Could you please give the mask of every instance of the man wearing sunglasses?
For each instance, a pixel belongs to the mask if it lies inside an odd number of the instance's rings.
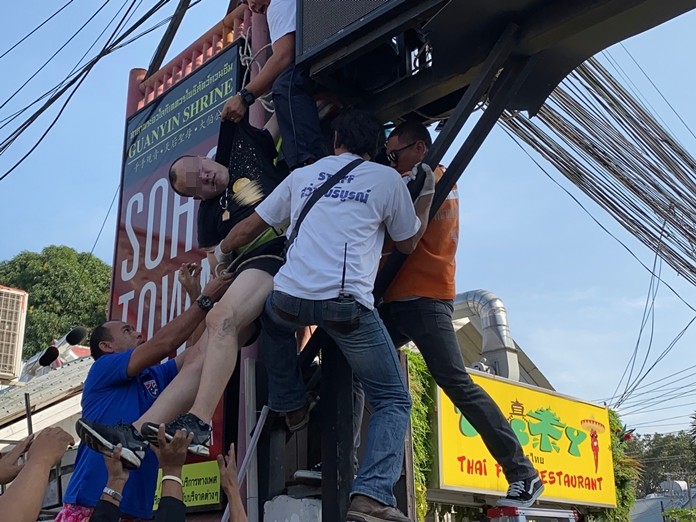
[[[455,257],[459,233],[458,198],[455,187],[430,222],[415,251],[411,253],[383,297],[383,303],[379,308],[380,315],[397,349],[412,340],[418,347],[434,379],[480,435],[492,455],[502,467],[509,484],[507,496],[499,501],[499,505],[514,506],[529,506],[542,494],[543,486],[536,471],[524,453],[517,439],[498,406],[482,388],[473,382],[467,372],[452,324],[453,302],[455,295]],[[386,152],[392,167],[408,177],[416,165],[423,161],[432,143],[428,129],[418,122],[406,122],[396,127],[387,139]],[[440,165],[435,171],[435,178],[439,181],[445,170]],[[391,252],[393,245],[387,245],[386,252]]]

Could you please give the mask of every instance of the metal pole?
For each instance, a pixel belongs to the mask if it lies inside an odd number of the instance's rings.
[[[270,410],[265,404],[262,409],[244,458],[241,465],[238,470],[237,477],[238,484],[243,481],[252,459],[252,456],[256,449],[262,431]],[[221,518],[221,522],[230,522],[230,517],[229,502]]]
[[[32,424],[31,411],[30,394],[26,392],[24,393],[25,400],[25,407],[27,424],[28,434],[31,435],[33,434],[33,428]]]
[[[189,7],[190,0],[180,0],[175,12],[170,21],[166,31],[155,53],[147,71],[146,78],[148,78],[158,71],[161,66],[181,23],[186,12]]]
[[[490,90],[491,86],[496,80],[496,76],[509,58],[518,40],[519,27],[512,24],[506,27],[471,84],[467,88],[448,121],[424,159],[424,163],[432,166],[439,164],[443,157],[458,135],[471,114],[486,92]],[[373,293],[375,297],[375,302],[379,301],[407,258],[406,255],[394,249],[379,273],[376,280]],[[458,172],[454,181],[448,189],[443,183],[444,176],[437,185],[435,198],[431,207],[430,216],[433,217],[463,170]],[[446,175],[451,172],[448,168]],[[445,196],[438,198],[438,194]]]

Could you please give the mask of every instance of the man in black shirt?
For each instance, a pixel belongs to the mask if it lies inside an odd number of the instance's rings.
[[[203,371],[206,375],[214,373],[216,377],[200,383],[195,401],[189,412],[166,425],[166,439],[172,440],[176,432],[183,429],[196,434],[189,446],[189,452],[208,457],[213,412],[235,367],[238,350],[254,333],[254,323],[261,313],[266,299],[273,289],[273,277],[283,263],[283,250],[285,242],[283,231],[269,227],[247,244],[226,255],[227,264],[218,266],[212,250],[227,234],[230,229],[253,212],[255,207],[287,176],[287,168],[275,161],[276,152],[272,134],[265,130],[256,129],[245,123],[222,122],[221,135],[215,160],[199,156],[184,156],[174,161],[169,169],[169,180],[173,190],[182,196],[201,199],[198,216],[199,246],[208,249],[213,273],[233,273],[234,280],[218,303],[198,301],[198,305],[209,312],[206,317],[207,336],[204,342],[206,353]],[[141,428],[141,434],[151,443],[157,445],[159,424],[147,421]],[[108,425],[95,425],[91,429],[115,446],[120,440],[110,441],[111,434],[118,432]],[[213,351],[218,357],[207,357]]]

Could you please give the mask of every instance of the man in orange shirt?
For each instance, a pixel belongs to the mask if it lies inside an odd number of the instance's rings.
[[[509,484],[507,496],[498,501],[498,505],[528,507],[542,494],[543,484],[501,411],[485,390],[473,382],[467,372],[452,323],[453,301],[455,294],[455,257],[459,232],[458,197],[455,187],[430,222],[426,231],[385,293],[379,313],[397,349],[412,340],[418,347],[435,381],[481,436],[487,448],[503,469]],[[409,175],[417,164],[422,162],[433,141],[426,127],[416,122],[406,122],[396,127],[391,133],[386,145],[387,156],[392,166],[404,176]],[[440,166],[435,171],[436,182],[444,175],[444,167]]]

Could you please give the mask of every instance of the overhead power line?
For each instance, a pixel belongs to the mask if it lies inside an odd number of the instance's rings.
[[[694,139],[696,139],[696,134],[692,131],[690,127],[684,120],[678,111],[672,105],[652,79],[634,57],[622,41],[621,46],[626,53],[643,74],[657,92],[662,99],[669,107],[677,117]]]
[[[35,28],[4,52],[0,55],[0,59],[1,59],[17,47],[57,15],[72,3],[75,0],[70,0],[46,19],[42,22]]]
[[[0,144],[0,154],[4,153],[16,140],[19,136],[37,120],[39,116],[55,103],[59,99],[67,93],[67,98],[60,109],[58,114],[48,126],[46,130],[28,151],[11,167],[0,176],[0,182],[4,179],[18,167],[39,145],[57,122],[73,95],[92,69],[103,57],[112,52],[159,10],[171,0],[160,0],[149,10],[128,28],[120,32],[121,27],[125,20],[129,19],[131,9],[137,3],[133,0],[130,7],[119,23],[116,29],[100,52],[93,58],[72,78],[59,89],[51,95],[45,103],[23,122],[5,139]]]

